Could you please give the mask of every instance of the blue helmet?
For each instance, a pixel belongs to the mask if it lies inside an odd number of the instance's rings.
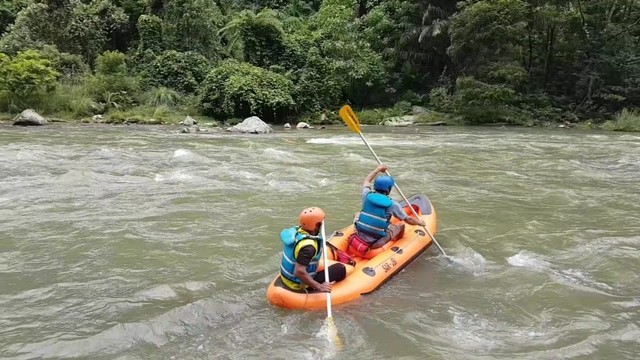
[[[385,175],[384,176],[380,176],[375,179],[374,184],[374,190],[377,191],[383,191],[389,193],[394,185],[394,181],[392,177]]]

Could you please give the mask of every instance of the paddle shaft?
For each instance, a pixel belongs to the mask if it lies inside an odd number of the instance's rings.
[[[416,219],[420,219],[418,215],[405,196],[397,184],[394,180],[394,186],[411,210],[412,213]],[[363,141],[375,158],[380,165],[382,165],[381,161],[364,136],[361,131],[357,131]],[[423,228],[435,244],[441,253],[445,256],[448,256],[444,250],[440,245],[435,238],[427,228],[425,225]],[[384,172],[390,177],[389,171]]]
[[[328,267],[329,267],[327,255],[327,247],[326,243],[327,243],[325,231],[325,224],[323,219],[321,224],[322,246],[324,266],[324,273],[326,282],[330,282],[329,276],[329,272]],[[326,296],[327,318],[332,318],[331,297],[331,293],[327,291]]]

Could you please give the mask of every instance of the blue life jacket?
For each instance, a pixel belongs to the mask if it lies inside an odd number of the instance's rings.
[[[391,216],[387,215],[387,211],[393,204],[393,200],[386,195],[375,192],[370,192],[365,197],[362,209],[355,224],[356,230],[379,237],[385,236],[390,222]]]
[[[294,227],[281,230],[280,237],[284,246],[281,264],[281,280],[286,286],[294,290],[301,290],[307,286],[298,278],[294,274],[296,261],[299,251],[304,247],[310,245],[314,247],[316,253],[309,264],[306,269],[310,276],[313,277],[316,275],[318,264],[322,254],[321,248],[318,244],[322,237],[311,237],[308,233],[298,226]]]

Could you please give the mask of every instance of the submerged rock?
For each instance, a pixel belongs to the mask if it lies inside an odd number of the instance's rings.
[[[305,122],[299,122],[296,126],[297,129],[311,129],[314,127]]]
[[[198,125],[195,125],[191,126],[184,126],[181,131],[181,133],[193,133],[200,132],[200,129]]]

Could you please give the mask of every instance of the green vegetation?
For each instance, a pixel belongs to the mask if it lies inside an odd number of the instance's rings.
[[[226,122],[256,114],[268,122],[303,121],[318,123],[325,112],[324,122],[338,122],[337,109],[344,103],[352,104],[364,123],[376,124],[390,117],[410,115],[412,104],[426,107],[429,111],[416,117],[418,123],[443,122],[454,124],[508,123],[518,125],[586,123],[612,130],[638,131],[640,95],[640,5],[639,1],[605,0],[469,0],[457,2],[442,0],[227,0],[220,2],[209,0],[45,0],[0,0],[0,112],[14,114],[28,107],[47,115],[78,120],[103,113],[107,122],[177,122],[186,115],[211,117]]]
[[[616,116],[615,120],[611,121],[607,121],[602,127],[607,130],[622,131],[631,131],[640,132],[640,110],[630,110],[624,109],[621,113]]]

